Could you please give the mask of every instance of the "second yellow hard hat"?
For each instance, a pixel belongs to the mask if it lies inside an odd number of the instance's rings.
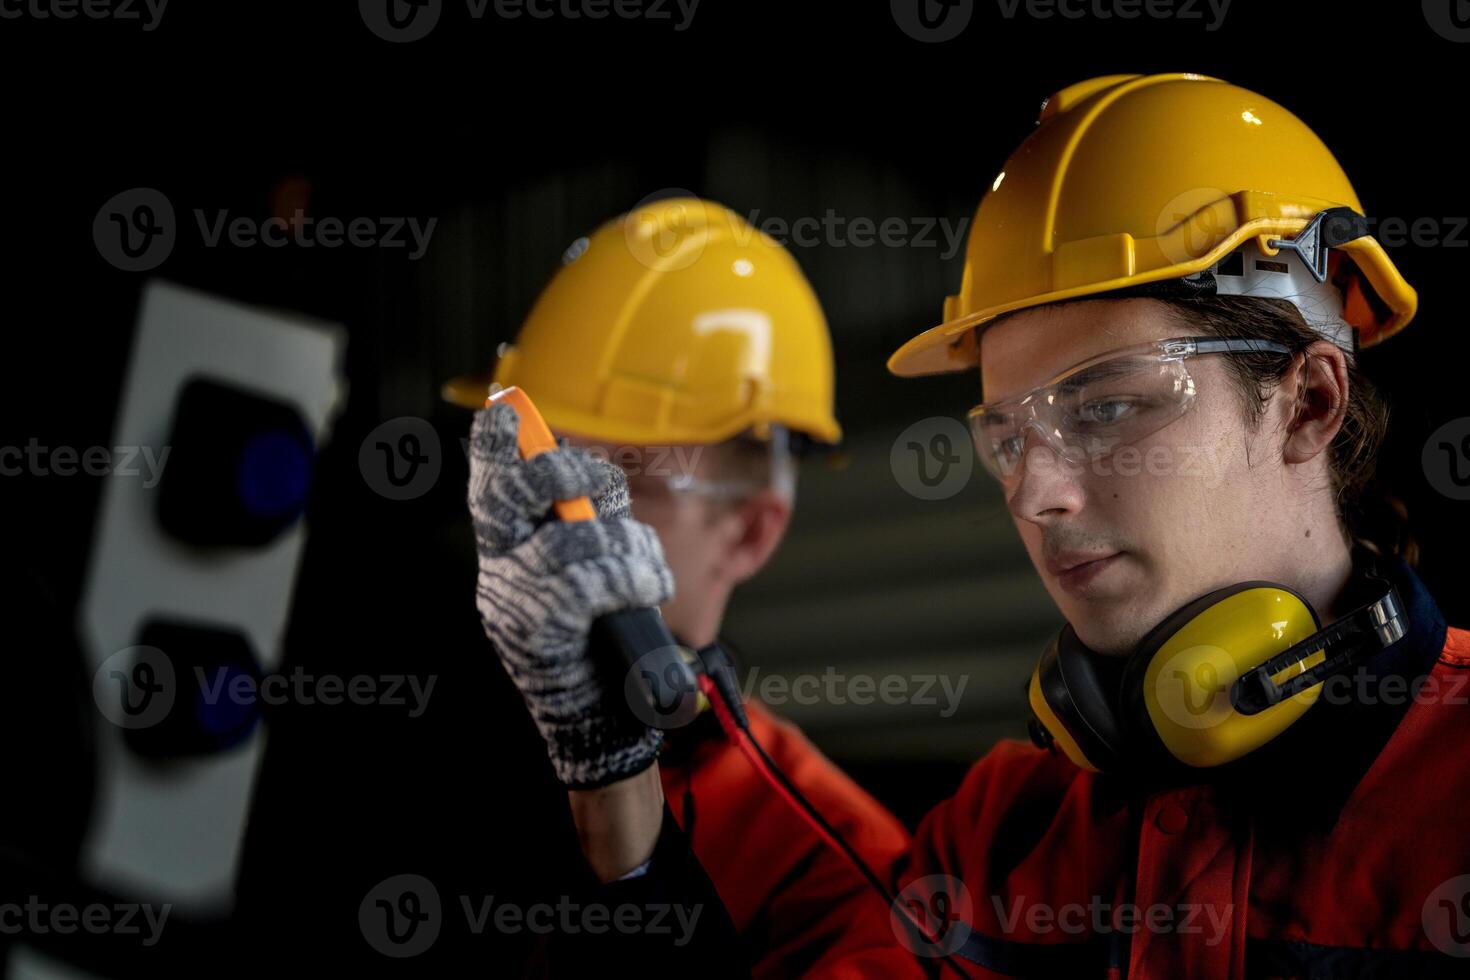
[[[575,243],[532,309],[513,344],[503,346],[492,380],[525,388],[553,428],[595,440],[625,444],[713,443],[775,423],[824,443],[836,443],[842,434],[833,412],[833,357],[826,321],[812,289],[788,250],[733,212],[714,202],[683,196],[646,203]],[[474,408],[484,405],[486,383],[460,380],[445,386],[445,397]]]

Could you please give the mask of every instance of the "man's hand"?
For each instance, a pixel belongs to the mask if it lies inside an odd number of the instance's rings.
[[[523,462],[517,449],[518,416],[509,404],[499,404],[476,413],[471,433],[468,501],[477,537],[479,567],[477,604],[485,630],[541,732],[558,778],[571,789],[582,790],[605,786],[642,772],[654,763],[663,734],[635,719],[624,700],[619,665],[594,665],[586,650],[592,620],[607,612],[659,605],[672,595],[672,579],[654,530],[630,518],[626,480],[622,470],[579,449],[562,447]],[[545,520],[554,500],[591,496],[599,513],[596,521]]]

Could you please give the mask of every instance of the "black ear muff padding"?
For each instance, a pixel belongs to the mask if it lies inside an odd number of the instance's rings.
[[[1103,682],[1095,660],[1099,655],[1088,649],[1076,635],[1071,625],[1067,623],[1050,645],[1039,668],[1042,694],[1083,753],[1102,771],[1117,765],[1120,734],[1113,708],[1115,693]]]

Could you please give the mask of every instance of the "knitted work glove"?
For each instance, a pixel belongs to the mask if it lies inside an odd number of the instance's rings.
[[[509,404],[499,404],[475,413],[471,434],[468,501],[477,538],[478,562],[477,605],[484,628],[542,735],[558,778],[571,788],[589,788],[613,782],[646,769],[655,760],[663,733],[638,721],[625,701],[621,665],[595,663],[586,653],[591,622],[603,613],[661,604],[672,595],[673,583],[654,530],[631,519],[626,479],[621,469],[580,449],[564,447],[522,461],[517,450],[518,416]],[[580,496],[593,498],[597,520],[565,522],[547,516],[554,501]]]

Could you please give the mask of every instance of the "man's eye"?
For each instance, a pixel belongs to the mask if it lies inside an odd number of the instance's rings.
[[[1013,435],[1000,440],[997,444],[999,457],[1008,460],[1014,460],[1019,458],[1022,450],[1022,437]]]
[[[1127,416],[1133,407],[1128,401],[1117,399],[1102,399],[1095,401],[1089,402],[1079,407],[1078,412],[1079,421],[1092,424],[1109,424],[1119,421]]]

